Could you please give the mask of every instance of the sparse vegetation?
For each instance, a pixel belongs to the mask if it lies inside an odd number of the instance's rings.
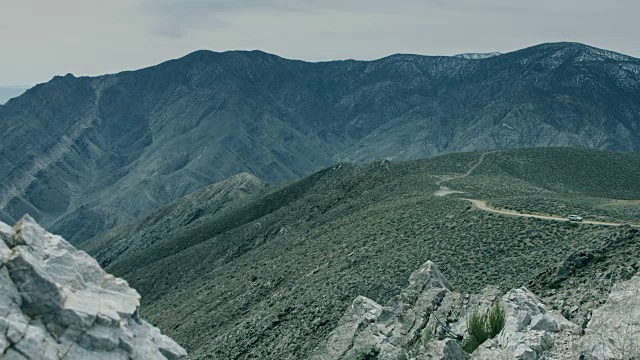
[[[578,251],[568,256],[560,263],[542,272],[529,282],[528,288],[543,297],[566,317],[578,324],[586,325],[591,308],[599,306],[604,303],[615,283],[629,279],[640,270],[640,230],[631,228],[621,228],[600,244],[586,251]]]
[[[463,348],[467,353],[471,353],[476,350],[479,346],[487,340],[493,338],[501,332],[504,326],[506,318],[506,316],[504,309],[497,302],[484,314],[480,314],[477,309],[473,312],[467,322],[467,327],[469,335],[468,339],[464,343]]]
[[[489,311],[487,315],[488,328],[489,338],[492,338],[496,336],[501,332],[504,326],[506,319],[506,314],[504,309],[496,302],[492,308]]]
[[[133,224],[124,231],[117,230],[91,242],[91,252],[104,262],[110,260],[107,270],[128,280],[143,295],[142,314],[197,356],[217,358],[271,358],[290,359],[303,358],[325,339],[355,297],[363,295],[383,304],[405,287],[409,275],[428,259],[435,262],[457,292],[477,292],[487,285],[496,285],[505,290],[524,285],[542,271],[562,263],[572,252],[589,252],[617,233],[620,229],[500,216],[472,209],[455,195],[433,197],[439,176],[463,172],[479,158],[479,153],[466,153],[403,163],[376,162],[364,165],[343,164],[329,168],[297,182],[273,188],[266,193],[203,212],[196,221],[183,225],[182,217],[191,214],[186,203],[179,206],[180,212],[148,217],[154,221]],[[493,201],[497,199],[520,199],[522,207],[537,200],[537,194],[551,194],[559,199],[576,197],[576,189],[567,194],[559,191],[558,179],[550,178],[550,185],[529,182],[526,177],[511,177],[493,163],[512,155],[516,162],[529,157],[526,150],[500,152],[501,159],[490,154],[471,176],[446,183],[449,187],[467,192],[464,196]],[[145,244],[139,248],[120,253],[112,244],[121,240],[128,244]],[[586,156],[585,150],[565,149],[567,157]],[[617,169],[608,167],[611,176],[629,171],[626,165]],[[549,162],[560,156],[560,149],[550,149]],[[628,155],[609,153],[613,157]]]
[[[421,335],[422,346],[427,348],[434,338],[434,334],[435,330],[434,328],[424,328]]]
[[[372,347],[367,347],[369,348],[358,349],[355,353],[350,356],[348,356],[346,360],[376,360],[378,356],[380,350],[378,348]]]

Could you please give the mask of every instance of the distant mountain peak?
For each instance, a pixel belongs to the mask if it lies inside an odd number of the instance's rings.
[[[13,98],[17,97],[25,92],[30,86],[26,85],[18,86],[4,86],[0,85],[0,105],[4,104],[5,103],[9,100]]]
[[[474,60],[478,60],[485,59],[497,56],[504,54],[500,52],[490,52],[486,53],[464,53],[452,56],[458,58]]]
[[[576,42],[557,42],[553,43],[546,43],[530,47],[533,51],[545,50],[554,52],[553,56],[559,57],[563,56],[568,58],[573,57],[578,61],[593,60],[603,60],[626,61],[633,61],[638,59],[631,56],[609,50],[607,50]]]

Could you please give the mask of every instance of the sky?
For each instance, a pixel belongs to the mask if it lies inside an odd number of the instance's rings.
[[[313,61],[341,59],[374,59],[397,53],[409,53],[429,55],[451,55],[468,52],[506,52],[545,42],[575,41],[640,57],[640,22],[636,19],[640,11],[640,1],[635,0],[369,0],[30,0],[0,0],[0,86],[17,85],[32,85],[50,80],[55,74],[96,75],[146,67],[202,49],[218,51],[258,49],[285,57]]]

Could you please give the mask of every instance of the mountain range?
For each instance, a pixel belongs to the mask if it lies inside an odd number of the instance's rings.
[[[427,56],[398,54],[374,61],[336,61],[313,63],[285,59],[259,51],[234,51],[222,53],[201,51],[145,69],[95,77],[57,76],[0,107],[0,220],[11,223],[27,212],[52,231],[63,235],[74,244],[139,217],[192,192],[246,171],[271,184],[296,179],[340,161],[365,162],[375,159],[407,160],[447,153],[494,148],[573,146],[626,151],[640,150],[640,59],[575,43],[551,43],[493,56]]]

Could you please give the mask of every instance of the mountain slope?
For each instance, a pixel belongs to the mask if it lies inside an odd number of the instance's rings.
[[[71,229],[84,228],[89,236],[124,223],[205,186],[241,172],[249,172],[270,183],[297,178],[342,160],[359,162],[379,158],[405,160],[445,153],[478,149],[538,146],[575,146],[619,150],[640,150],[640,59],[572,43],[547,44],[483,59],[396,55],[373,61],[340,61],[312,63],[284,59],[261,52],[217,52],[201,51],[146,69],[92,78],[68,75],[34,87],[0,109],[0,219],[11,222],[26,212],[73,242],[80,238]]]
[[[624,194],[627,199],[640,199],[640,188],[634,176],[640,169],[640,155],[568,148],[507,150],[487,153],[480,164],[481,152],[453,154],[403,163],[381,161],[364,165],[338,164],[296,182],[272,188],[216,210],[204,212],[199,220],[186,224],[162,210],[148,216],[155,221],[141,220],[124,231],[116,229],[82,244],[109,271],[128,280],[143,296],[142,314],[187,348],[194,358],[261,359],[304,359],[333,328],[352,300],[361,294],[383,304],[405,287],[408,275],[427,259],[436,260],[456,291],[478,291],[487,285],[497,285],[505,289],[524,285],[540,272],[556,265],[575,251],[589,251],[612,237],[629,236],[625,229],[500,216],[476,210],[455,196],[434,196],[440,184],[465,192],[464,197],[516,202],[523,206],[537,206],[534,196],[571,200],[576,193],[589,198],[606,186],[609,192],[599,199],[610,202],[609,195]],[[608,177],[634,180],[636,185],[629,189],[626,180],[609,184],[576,183],[584,168],[576,159],[592,160],[594,178]],[[146,244],[121,253],[113,244]],[[626,214],[629,222],[640,223],[640,210]],[[181,213],[188,214],[189,200],[180,200]],[[527,171],[514,171],[514,165],[526,165]],[[580,205],[597,212],[588,201]],[[472,168],[467,178],[455,178]],[[556,214],[566,216],[566,208],[556,210]],[[191,203],[192,210],[202,207],[197,201]],[[598,172],[600,162],[609,164]],[[166,222],[171,226],[154,225]]]
[[[106,265],[110,264],[113,260],[128,252],[133,253],[147,248],[164,239],[167,235],[180,228],[204,221],[209,217],[224,211],[229,207],[239,206],[246,198],[260,194],[266,190],[266,185],[253,175],[243,173],[212,185],[169,204],[134,222],[114,229],[82,244],[84,249],[92,253]],[[142,234],[138,237],[132,236],[132,234]]]

